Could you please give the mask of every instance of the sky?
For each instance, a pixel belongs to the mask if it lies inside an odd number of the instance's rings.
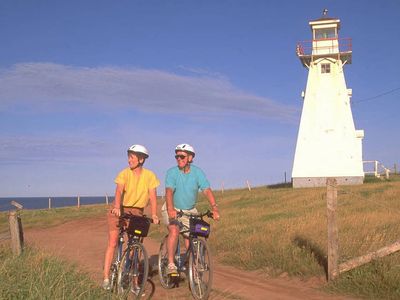
[[[398,54],[400,47],[400,0],[394,0],[276,1],[236,0],[225,1],[101,0],[38,1],[2,0],[0,4],[0,197],[67,196],[87,196],[114,195],[116,174],[127,166],[126,149],[133,144],[144,144],[151,154],[144,166],[155,172],[161,182],[158,193],[163,194],[163,184],[166,170],[175,165],[174,149],[177,144],[190,143],[196,150],[195,164],[205,171],[213,189],[246,187],[247,180],[252,187],[277,183],[290,180],[302,105],[301,92],[305,89],[308,72],[301,64],[295,52],[297,42],[312,39],[308,21],[320,18],[325,7],[329,16],[341,19],[340,38],[352,37],[353,51],[352,65],[345,65],[346,86],[353,89],[352,108],[356,129],[364,129],[363,160],[377,160],[391,168],[400,164],[399,114],[400,110],[400,62]]]

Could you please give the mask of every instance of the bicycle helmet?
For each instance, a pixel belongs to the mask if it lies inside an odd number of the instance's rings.
[[[180,144],[178,145],[177,145],[175,149],[175,153],[179,151],[182,151],[192,155],[194,158],[195,156],[195,151],[193,147],[191,145],[187,144]]]
[[[149,157],[149,153],[147,149],[144,146],[136,144],[131,146],[130,146],[127,151],[129,154],[129,152],[138,153],[144,155],[146,159],[147,158]]]

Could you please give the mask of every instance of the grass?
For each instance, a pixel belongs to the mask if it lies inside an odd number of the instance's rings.
[[[67,207],[59,208],[35,210],[21,210],[20,215],[23,221],[23,228],[40,227],[46,228],[49,226],[53,226],[61,224],[71,220],[94,217],[99,216],[105,216],[106,211],[108,206],[102,204],[100,205],[91,205],[81,206],[80,208],[74,207]],[[0,212],[0,233],[4,232],[8,230],[8,219],[7,212]]]
[[[73,266],[69,265],[58,259],[48,256],[33,249],[26,248],[22,255],[18,257],[13,256],[8,247],[0,246],[0,299],[101,299],[106,299],[111,297],[107,293],[97,286],[89,279],[88,275],[77,271]]]
[[[278,276],[282,274],[307,279],[314,277],[326,277],[327,263],[326,188],[292,189],[289,183],[258,188],[235,190],[215,191],[222,218],[220,222],[212,222],[212,233],[209,240],[214,258],[220,262],[246,270],[258,270],[264,272],[266,276]],[[398,240],[400,236],[400,176],[391,176],[390,180],[367,180],[366,184],[358,186],[340,186],[338,192],[339,263],[381,248]],[[400,251],[391,255],[342,274],[334,281],[322,287],[330,293],[348,294],[368,299],[400,299]],[[106,209],[104,205],[75,208],[60,208],[52,210],[32,211],[22,211],[23,227],[44,226],[49,223],[58,224],[73,219],[104,215]],[[164,228],[152,226],[150,236],[158,240],[165,234]],[[208,209],[207,201],[201,195],[198,210]],[[6,213],[0,216],[0,231],[6,227]]]
[[[327,267],[326,188],[296,189],[276,185],[272,187],[261,187],[248,191],[247,189],[216,192],[222,217],[221,222],[213,222],[213,231],[210,241],[214,256],[221,262],[246,270],[260,270],[271,276],[276,276],[284,273],[305,279],[316,276],[325,278]],[[393,175],[391,180],[381,180],[358,186],[338,187],[339,263],[389,245],[400,238],[400,178]],[[400,289],[398,285],[400,277],[400,253],[398,252],[387,257],[341,275],[339,279],[327,285],[324,289],[337,293],[350,294],[371,299],[400,299]]]

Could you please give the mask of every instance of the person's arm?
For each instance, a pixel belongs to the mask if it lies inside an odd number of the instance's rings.
[[[151,213],[154,224],[159,224],[159,219],[157,215],[157,195],[156,188],[152,188],[154,189],[149,189],[149,197],[151,209]]]
[[[166,188],[165,193],[166,198],[166,202],[167,210],[169,218],[174,219],[176,218],[177,213],[174,207],[173,198],[173,190],[170,188]]]
[[[112,213],[119,217],[121,216],[121,202],[122,196],[124,189],[124,185],[122,184],[117,184],[116,190],[115,193],[114,206],[112,210]]]
[[[219,220],[220,218],[220,216],[217,204],[215,198],[211,189],[212,188],[208,188],[203,191],[203,192],[207,198],[209,202],[212,209],[213,215],[213,219],[215,220]]]

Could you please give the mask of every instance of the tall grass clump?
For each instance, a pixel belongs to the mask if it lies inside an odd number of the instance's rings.
[[[79,272],[73,267],[53,257],[48,256],[33,249],[26,248],[22,255],[17,257],[12,255],[8,247],[0,246],[0,299],[109,299],[109,295],[99,287],[92,282],[87,275]]]
[[[326,188],[293,189],[289,187],[275,188],[260,187],[250,190],[232,190],[215,193],[219,202],[221,221],[212,223],[212,232],[210,240],[214,256],[221,262],[247,270],[261,270],[267,275],[275,276],[283,274],[305,278],[316,277],[327,277],[327,245]],[[339,263],[375,251],[400,239],[400,180],[384,180],[357,186],[338,186],[338,207],[337,211],[339,239]],[[341,274],[339,278],[327,287],[333,290],[377,299],[377,295],[383,295],[387,299],[400,299],[400,290],[395,284],[400,275],[400,253],[397,252],[383,259],[366,265],[353,271]]]

